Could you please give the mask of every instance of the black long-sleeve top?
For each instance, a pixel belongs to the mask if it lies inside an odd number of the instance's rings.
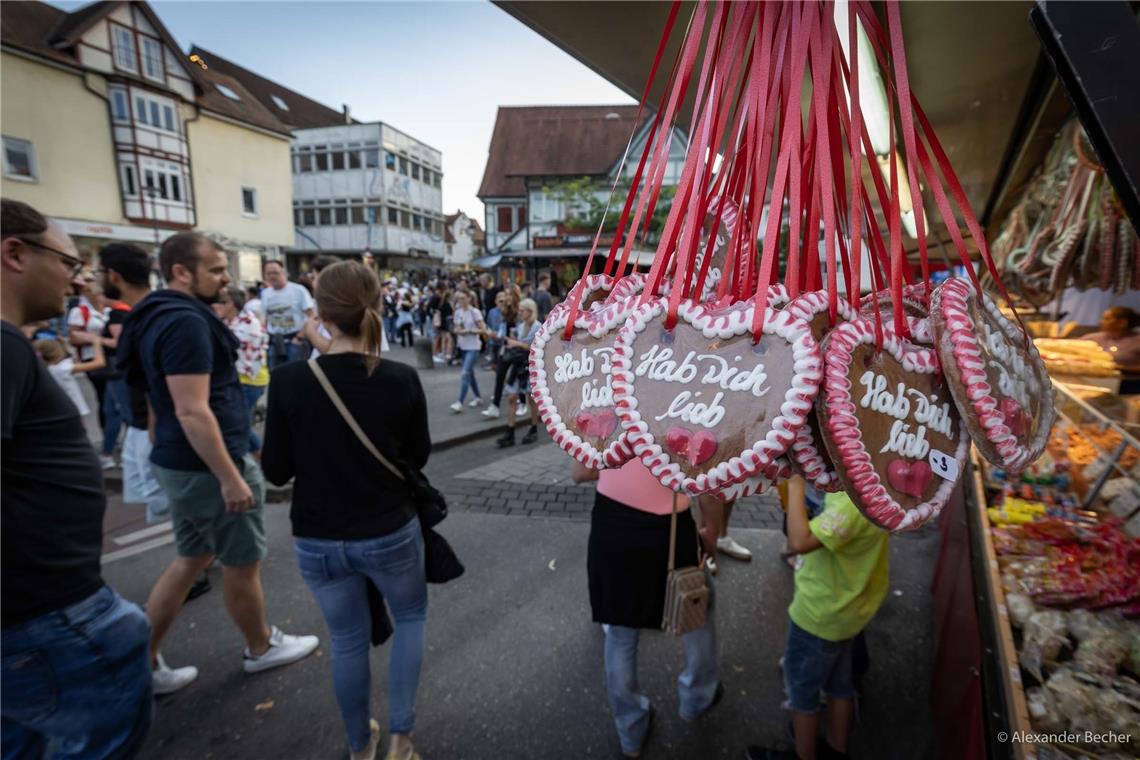
[[[338,540],[357,540],[385,535],[402,527],[417,512],[407,485],[387,469],[359,441],[330,400],[306,362],[293,362],[280,367],[272,373],[269,389],[262,467],[268,481],[281,486],[294,477],[291,517],[294,536]],[[426,464],[431,448],[425,395],[416,371],[403,363],[382,359],[369,377],[361,354],[323,355],[317,360],[344,403],[377,449],[396,466],[402,461],[419,470]]]

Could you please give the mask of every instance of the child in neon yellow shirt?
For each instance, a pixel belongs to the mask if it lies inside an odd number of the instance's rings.
[[[785,683],[793,718],[797,759],[846,758],[853,715],[855,690],[852,665],[854,640],[876,614],[887,593],[889,582],[889,549],[887,532],[867,521],[844,492],[826,495],[823,512],[809,522],[804,498],[805,482],[796,476],[788,482],[787,524],[789,549],[803,556],[803,564],[795,575],[795,593],[789,609],[789,630],[784,662]],[[821,691],[828,695],[827,743],[817,754],[817,741]],[[774,757],[773,753],[749,747],[747,758]]]

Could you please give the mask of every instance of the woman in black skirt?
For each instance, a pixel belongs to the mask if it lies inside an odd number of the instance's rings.
[[[588,553],[589,592],[594,622],[601,623],[605,637],[605,667],[608,696],[623,754],[632,758],[639,757],[648,740],[654,713],[649,698],[638,689],[637,656],[640,629],[661,629],[664,609],[672,510],[677,509],[675,567],[682,568],[699,564],[697,533],[687,496],[676,494],[662,486],[638,459],[618,469],[595,471],[574,462],[573,478],[578,482],[598,480],[595,505],[592,514]],[[677,681],[681,718],[689,722],[700,718],[720,701],[724,690],[719,681],[713,604],[710,600],[706,624],[682,637],[687,665]]]

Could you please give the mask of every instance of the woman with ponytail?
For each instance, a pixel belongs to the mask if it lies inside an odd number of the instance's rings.
[[[412,746],[416,695],[423,658],[427,600],[423,541],[414,499],[405,482],[383,466],[355,435],[308,363],[285,364],[273,373],[269,393],[262,466],[268,480],[280,486],[294,479],[291,513],[297,560],[301,575],[318,602],[331,634],[333,683],[353,760],[374,760],[380,740],[380,725],[370,718],[370,677],[368,651],[372,627],[369,600],[369,584],[381,591],[395,621],[389,668],[389,760],[419,759]],[[426,400],[416,370],[381,356],[380,282],[372,270],[356,261],[334,264],[322,272],[316,296],[318,310],[332,337],[327,351],[314,361],[372,445],[390,462],[419,470],[426,464],[430,450]]]

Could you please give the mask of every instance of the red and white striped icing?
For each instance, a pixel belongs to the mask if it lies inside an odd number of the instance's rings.
[[[651,323],[664,315],[668,306],[666,298],[657,298],[638,307],[628,318],[615,343],[613,378],[615,404],[634,453],[666,487],[694,494],[708,493],[760,474],[789,448],[798,430],[805,422],[819,388],[821,367],[819,351],[806,322],[786,312],[768,308],[765,313],[763,333],[786,341],[792,346],[793,362],[791,381],[767,434],[737,454],[694,477],[687,475],[673,460],[669,451],[656,441],[638,410],[633,344],[638,334]],[[685,301],[678,307],[678,318],[699,331],[708,339],[726,339],[751,333],[754,305],[736,304],[726,309]]]
[[[861,318],[839,325],[830,334],[824,359],[823,401],[826,405],[825,436],[830,436],[829,447],[837,467],[842,469],[855,503],[870,520],[893,532],[915,529],[937,516],[953,491],[958,480],[941,479],[938,488],[930,499],[909,509],[902,506],[888,492],[884,484],[885,473],[878,472],[862,436],[858,414],[859,407],[853,396],[849,375],[856,348],[863,344],[872,345],[876,342],[873,320]],[[899,362],[906,371],[922,374],[935,374],[941,371],[937,353],[932,349],[917,346],[898,337],[889,325],[883,325],[883,350]],[[964,469],[969,440],[964,427],[959,421],[958,446],[954,454],[960,474]]]
[[[585,283],[580,294],[580,303],[584,303],[593,293],[600,291],[611,293],[615,283],[611,276],[602,274],[585,275]],[[556,317],[556,313],[570,308],[571,299],[567,298],[554,306],[548,316],[546,322],[549,322]],[[584,308],[580,307],[579,312],[590,312],[598,310],[607,299],[601,299]],[[571,295],[578,286],[578,282],[570,290]]]
[[[741,482],[728,485],[718,490],[713,494],[720,500],[726,502],[733,502],[754,495],[762,493],[774,485],[780,480],[789,478],[794,473],[791,464],[786,457],[778,457],[760,474],[746,478]]]
[[[1021,472],[1041,455],[1047,445],[1055,413],[1052,389],[1045,367],[1034,344],[1017,325],[1003,315],[994,301],[984,294],[979,295],[968,280],[951,277],[933,293],[931,307],[942,330],[937,345],[943,364],[953,363],[964,387],[951,383],[951,392],[980,452],[994,464],[1014,472]],[[1032,440],[1017,434],[1010,428],[1001,407],[1000,391],[991,387],[986,371],[986,355],[979,340],[979,327],[971,316],[969,299],[979,299],[982,306],[1004,334],[1012,349],[1025,355],[1029,370],[1036,374],[1038,383],[1043,390],[1039,395],[1041,407],[1037,417],[1037,427]]]
[[[627,431],[622,430],[601,451],[566,424],[567,420],[557,407],[550,391],[544,359],[546,346],[552,340],[559,340],[569,318],[569,308],[557,314],[552,313],[537,332],[531,347],[529,361],[530,389],[542,421],[557,445],[572,457],[590,468],[619,467],[634,456],[629,444]],[[597,311],[581,311],[575,321],[574,330],[586,330],[594,338],[602,338],[619,329],[636,306],[636,298],[614,303],[597,304]]]

